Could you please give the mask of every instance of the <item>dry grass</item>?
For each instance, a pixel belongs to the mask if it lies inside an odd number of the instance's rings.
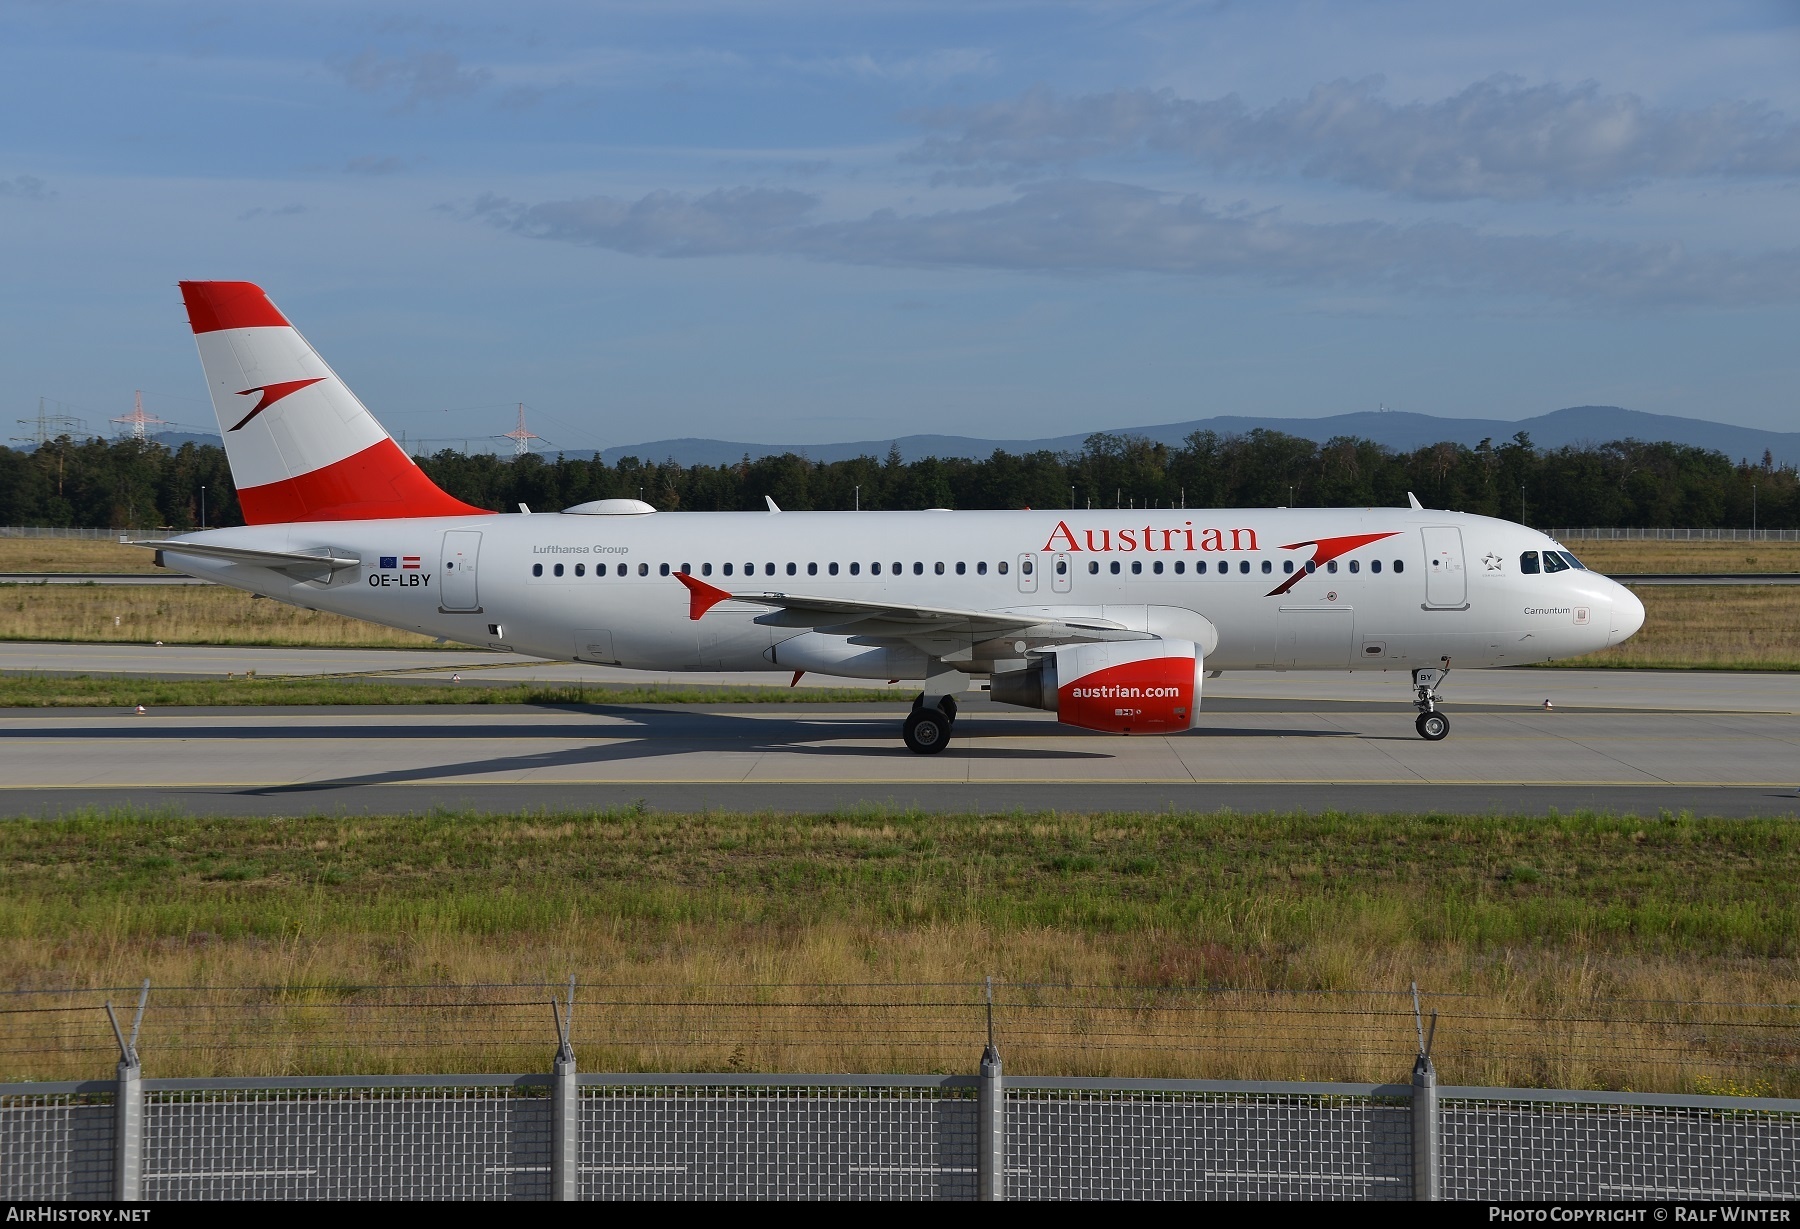
[[[310,611],[221,586],[103,586],[61,585],[0,585],[0,639],[69,642],[113,642],[187,644],[408,648],[433,647],[433,638],[323,612]]]
[[[1594,540],[1566,544],[1588,568],[1608,574],[1800,572],[1800,542],[1735,542],[1610,541]]]
[[[1441,1016],[1436,1045],[1445,1082],[1800,1094],[1800,909],[1787,887],[1800,871],[1800,825],[1792,822],[1489,817],[1146,815],[931,816],[873,811],[823,816],[565,814],[255,821],[118,816],[0,827],[11,887],[0,905],[0,981],[24,989],[89,988],[76,996],[14,995],[14,1006],[72,1008],[0,1019],[0,1078],[92,1076],[107,1069],[110,1033],[96,1005],[148,975],[155,985],[143,1048],[151,1075],[542,1069],[551,1045],[547,985],[579,975],[576,1043],[586,1070],[969,1071],[981,1044],[981,979],[999,978],[997,1021],[1010,1070],[1020,1073],[1382,1081],[1405,1078],[1413,1043],[1407,983],[1416,978]],[[252,994],[180,987],[275,987]]]
[[[1800,586],[1640,586],[1634,590],[1646,607],[1645,625],[1630,641],[1602,652],[1551,664],[1571,668],[1622,667],[1648,669],[1751,670],[1786,671],[1800,670]]]
[[[152,551],[99,540],[0,537],[0,572],[97,573],[156,573]],[[156,536],[148,532],[125,531],[136,537]]]

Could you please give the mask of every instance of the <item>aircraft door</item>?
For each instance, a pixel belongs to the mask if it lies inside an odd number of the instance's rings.
[[[1038,589],[1038,558],[1034,553],[1020,554],[1017,562],[1019,591],[1023,593],[1036,593]]]
[[[477,612],[481,610],[478,588],[478,557],[482,536],[481,531],[456,530],[444,532],[440,568],[440,610],[447,612]]]
[[[1468,608],[1467,584],[1462,541],[1458,527],[1427,526],[1422,529],[1426,569],[1426,607],[1440,609],[1464,609]]]
[[[1067,553],[1058,552],[1051,557],[1051,576],[1053,591],[1060,593],[1068,593],[1071,589],[1073,566]]]

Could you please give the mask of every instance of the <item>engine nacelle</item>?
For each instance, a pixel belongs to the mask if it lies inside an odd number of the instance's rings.
[[[1057,649],[1027,669],[996,674],[990,681],[990,697],[994,702],[1050,710],[1065,724],[1111,733],[1148,733],[1190,729],[1198,718],[1204,655],[1192,641],[1160,639],[1083,644]]]
[[[927,671],[926,655],[916,649],[859,643],[853,638],[816,632],[807,632],[782,641],[764,652],[765,658],[782,668],[847,677],[876,679],[925,678]]]

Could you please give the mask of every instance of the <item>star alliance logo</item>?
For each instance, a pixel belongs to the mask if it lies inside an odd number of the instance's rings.
[[[1481,560],[1488,573],[1499,573],[1502,569],[1502,557],[1490,551]]]

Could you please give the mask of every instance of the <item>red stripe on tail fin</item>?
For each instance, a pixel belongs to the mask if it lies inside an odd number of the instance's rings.
[[[273,304],[261,288],[249,282],[214,282],[184,281],[179,283],[194,334],[201,334],[220,330],[253,327],[286,327],[290,323]]]
[[[237,495],[247,524],[374,519],[398,519],[493,514],[488,510],[469,505],[440,490],[391,439],[386,439],[341,461],[286,480],[238,490]]]

